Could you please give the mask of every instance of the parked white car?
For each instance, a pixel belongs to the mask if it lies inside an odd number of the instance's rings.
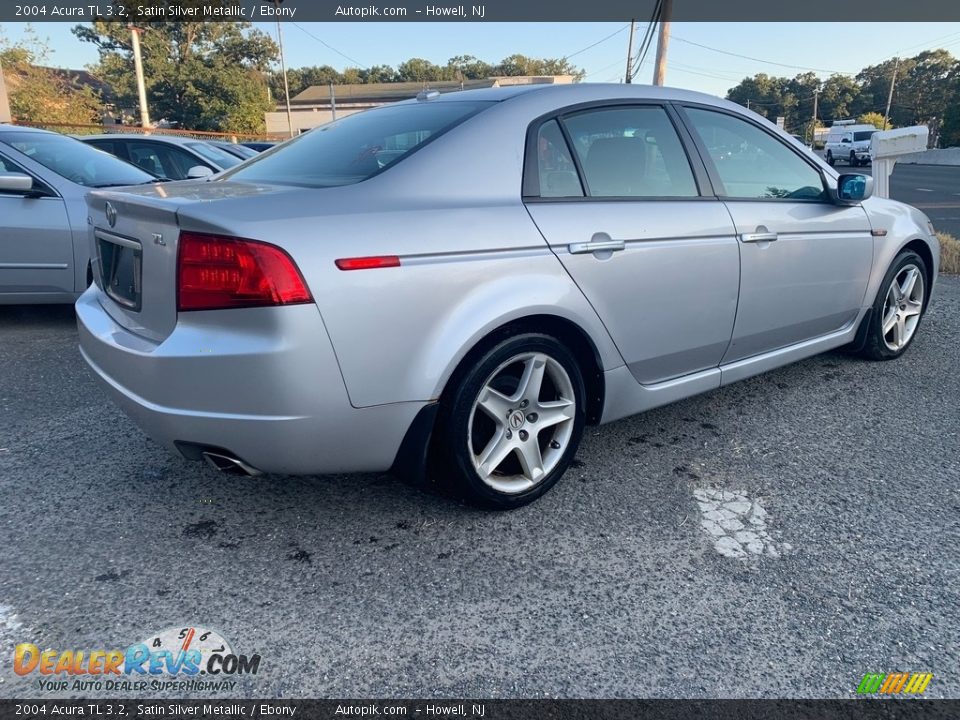
[[[839,160],[846,162],[851,166],[865,165],[870,162],[870,146],[872,135],[879,130],[871,124],[855,124],[851,121],[844,122],[835,122],[831,128],[825,143],[825,159],[830,165],[834,165]]]

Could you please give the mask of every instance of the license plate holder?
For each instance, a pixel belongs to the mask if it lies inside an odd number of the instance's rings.
[[[137,312],[141,310],[142,288],[142,245],[137,241],[117,236],[98,233],[96,237],[102,290],[113,300],[125,308]]]

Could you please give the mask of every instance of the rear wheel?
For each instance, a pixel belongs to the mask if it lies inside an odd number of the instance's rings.
[[[909,250],[898,255],[884,279],[875,301],[864,346],[860,354],[870,359],[887,360],[896,358],[903,354],[912,342],[921,322],[926,303],[926,267],[922,257]]]
[[[439,450],[447,460],[445,477],[470,501],[481,506],[504,509],[520,507],[540,497],[558,481],[572,461],[580,441],[585,420],[585,389],[582,374],[574,357],[566,347],[550,335],[525,333],[506,338],[484,353],[454,379],[442,402],[437,422]]]

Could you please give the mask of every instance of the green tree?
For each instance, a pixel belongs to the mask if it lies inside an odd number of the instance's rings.
[[[892,129],[893,126],[888,122],[886,128],[884,128],[884,117],[882,113],[874,112],[869,112],[860,115],[857,119],[858,124],[869,124],[881,130],[886,129]]]
[[[167,119],[190,129],[247,132],[261,132],[264,127],[264,112],[274,109],[267,92],[267,72],[271,63],[277,56],[277,49],[270,37],[247,22],[152,22],[141,23],[141,44],[148,104],[152,120]],[[124,20],[96,20],[89,25],[76,26],[73,31],[79,39],[96,44],[101,59],[96,71],[112,86],[120,104],[134,109],[138,105],[129,30]],[[133,0],[118,0],[126,6]]]
[[[66,73],[54,71],[42,65],[48,56],[49,50],[45,42],[39,39],[28,25],[24,40],[15,43],[9,42],[0,34],[0,62],[3,66],[8,91],[11,113],[14,119],[23,122],[61,124],[94,124],[101,122],[102,110],[102,101],[91,88],[76,85]]]
[[[784,96],[785,86],[787,82],[786,78],[770,76],[763,72],[752,77],[745,78],[736,86],[727,92],[727,99],[750,109],[768,118],[774,118],[783,114]]]
[[[854,104],[860,95],[860,88],[854,78],[844,75],[834,74],[822,83],[819,99],[818,117],[830,121],[849,118],[852,113]]]

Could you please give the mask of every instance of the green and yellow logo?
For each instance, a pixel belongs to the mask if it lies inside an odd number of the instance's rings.
[[[933,677],[932,673],[869,673],[864,676],[857,689],[857,694],[908,694],[917,695],[924,692]]]

